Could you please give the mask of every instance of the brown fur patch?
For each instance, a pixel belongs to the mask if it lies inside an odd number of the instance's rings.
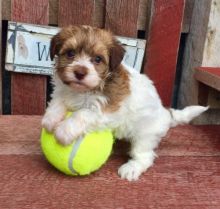
[[[103,93],[107,96],[108,100],[108,103],[103,109],[104,112],[113,112],[117,111],[120,107],[121,103],[130,93],[129,76],[129,72],[124,69],[122,65],[119,65],[117,70],[113,73],[112,74],[110,78],[106,81]]]
[[[52,59],[55,55],[60,55],[64,54],[66,50],[71,49],[77,50],[76,51],[79,55],[82,51],[88,55],[93,56],[94,56],[95,53],[99,53],[103,54],[105,58],[108,58],[108,53],[110,49],[114,44],[114,38],[110,32],[105,30],[89,26],[71,26],[64,28],[56,35],[55,35],[51,41],[51,55]],[[110,60],[106,60],[107,63]]]
[[[71,85],[71,78],[68,76],[71,75],[71,71],[73,72],[76,70],[70,64],[76,61],[82,57],[89,57],[101,81],[97,86],[85,90],[100,91],[107,96],[108,100],[108,104],[104,107],[103,106],[103,111],[109,112],[113,112],[118,110],[122,101],[130,94],[129,79],[129,73],[120,64],[123,58],[125,51],[121,45],[117,41],[115,37],[109,31],[89,26],[70,26],[63,29],[52,39],[51,44],[51,57],[58,56],[57,65],[57,71],[58,75],[61,79],[66,85]],[[67,56],[69,50],[74,51],[74,57],[69,57]],[[95,59],[98,56],[102,58],[102,62],[96,64]],[[74,84],[72,88],[75,88]]]

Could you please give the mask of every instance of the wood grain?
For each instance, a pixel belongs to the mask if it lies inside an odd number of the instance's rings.
[[[58,23],[58,25],[64,27],[62,26],[74,25],[78,25],[82,24],[87,25],[93,25],[93,19],[94,5],[94,1],[92,0],[60,0],[59,3]]]
[[[197,80],[211,87],[220,91],[220,68],[201,67],[195,69],[195,73],[194,75],[196,79]]]
[[[148,21],[149,15],[146,8],[149,6],[151,0],[140,0],[138,17],[137,24],[137,29],[140,30],[146,30],[146,22]],[[104,15],[104,4],[105,0],[95,0],[94,22],[94,25],[98,27],[103,27]],[[182,32],[187,33],[189,32],[190,22],[191,22],[192,10],[194,2],[194,0],[186,0],[186,8],[184,14],[184,19],[182,28]],[[49,11],[49,24],[56,25],[58,25],[58,1],[60,0],[49,0],[50,4]],[[3,8],[2,15],[4,20],[11,20],[11,0],[5,0],[1,3],[3,3]]]
[[[153,80],[156,87],[164,105],[166,106],[170,106],[172,101],[172,95],[174,84],[178,52],[180,37],[182,22],[183,18],[184,4],[184,0],[170,0],[166,1],[160,0],[154,0],[152,7],[152,12],[149,32],[147,37],[148,41],[146,52],[145,62],[144,69],[144,73],[146,74]]]
[[[124,162],[124,158],[112,157],[102,169],[92,175],[85,177],[69,177],[62,174],[55,170],[44,160],[42,156],[36,155],[23,156],[21,155],[13,155],[9,156],[1,155],[0,158],[1,162],[0,167],[0,184],[1,188],[0,197],[1,208],[20,208],[24,209],[35,208],[57,208],[61,209],[70,208],[80,208],[109,209],[122,208],[131,209],[135,208],[142,209],[151,208],[164,209],[177,209],[181,208],[188,209],[217,209],[220,205],[220,182],[219,173],[220,157],[161,157],[156,160],[155,165],[142,175],[138,182],[130,182],[120,179],[117,175],[117,168]]]
[[[58,12],[59,4],[59,0],[49,0],[49,24],[52,25],[57,25],[58,23]]]
[[[2,98],[3,100],[2,93],[2,61],[1,63],[2,57],[2,1],[0,1],[0,116],[2,113]]]
[[[93,24],[95,27],[104,28],[105,22],[105,0],[95,0],[95,5],[93,17]]]
[[[41,115],[44,113],[46,106],[46,76],[37,75],[25,74],[20,73],[18,74],[12,73],[11,82],[11,114],[16,115]]]
[[[106,3],[106,13],[105,28],[110,29],[117,35],[120,35],[132,37],[137,37],[137,24],[138,14],[139,4],[139,0],[128,0],[130,1],[124,0],[114,0],[116,1],[107,0]]]
[[[193,11],[190,28],[190,33],[189,33],[186,41],[185,50],[183,58],[182,73],[178,102],[178,108],[182,108],[188,105],[198,104],[198,84],[195,79],[193,75],[195,67],[201,67],[203,57],[203,53],[208,26],[210,11],[212,1],[200,0],[195,0]]]
[[[185,0],[184,18],[183,19],[182,28],[181,32],[184,33],[189,33],[191,21],[193,10],[194,5],[195,1],[196,0]]]
[[[163,139],[158,151],[156,152],[160,155],[165,156],[218,156],[220,149],[220,135],[219,126],[192,126],[189,125],[185,126],[179,126],[170,130],[165,138]],[[29,147],[33,152],[35,154],[40,154],[39,149],[39,141],[41,129],[40,125],[41,121],[41,116],[0,116],[0,154],[25,154],[30,153]],[[116,145],[114,154],[121,155],[121,150],[126,150],[128,146],[127,146],[125,142],[121,142],[119,141]]]
[[[43,114],[46,106],[46,77],[35,75],[26,75],[22,74],[12,73],[11,76],[12,81],[11,84],[11,108],[12,114],[39,114],[39,115]],[[12,0],[12,12],[11,16],[13,21],[17,21],[29,23],[42,24],[48,24],[49,16],[48,18],[49,0],[41,0],[37,1],[33,0],[25,1],[27,0]]]
[[[220,143],[219,126],[181,126],[171,129],[161,144],[157,152],[159,156],[156,160],[154,166],[144,173],[138,181],[134,182],[130,182],[120,179],[117,174],[118,167],[127,160],[126,152],[127,145],[121,141],[117,142],[113,154],[105,165],[98,171],[86,177],[72,177],[66,176],[54,169],[45,159],[40,150],[39,138],[40,136],[40,124],[41,116],[0,116],[0,182],[0,202],[1,208],[20,208],[24,209],[35,208],[93,208],[100,209],[105,208],[109,209],[122,208],[131,209],[136,208],[140,209],[153,208],[177,209],[181,208],[192,209],[196,209],[219,208],[220,204]]]
[[[212,108],[218,108],[220,103],[219,102],[218,100],[220,88],[220,68],[202,67],[195,69],[195,73],[194,76],[197,81],[199,81],[198,90],[198,104],[205,106],[209,105]],[[216,101],[212,98],[216,98],[217,101]],[[216,124],[218,121],[220,120],[216,120]],[[214,90],[216,90],[216,94],[215,92]]]

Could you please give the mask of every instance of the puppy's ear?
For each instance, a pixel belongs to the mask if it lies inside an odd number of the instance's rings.
[[[58,55],[60,49],[62,45],[60,37],[60,36],[59,32],[57,35],[53,36],[52,40],[51,38],[50,47],[50,56],[51,60],[53,60],[55,55]]]
[[[110,67],[111,71],[115,70],[120,64],[123,59],[125,53],[125,49],[122,46],[118,41],[114,40],[114,42],[113,46],[110,50]]]

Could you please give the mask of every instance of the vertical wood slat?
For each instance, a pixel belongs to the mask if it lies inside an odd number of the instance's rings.
[[[106,19],[105,28],[110,29],[117,35],[120,35],[132,37],[137,37],[137,26],[138,14],[139,4],[140,0],[117,0],[111,1],[113,0],[107,0],[106,3]]]
[[[62,27],[64,26],[73,25],[78,25],[82,24],[87,25],[93,25],[93,18],[95,6],[95,1],[93,0],[59,0],[58,22],[58,25]]]
[[[179,44],[181,32],[185,2],[184,0],[152,0],[152,9],[150,27],[147,39],[148,41],[146,52],[145,60],[144,73],[148,75],[154,82],[164,105],[166,106],[170,106],[172,102],[172,94],[174,85],[175,77],[176,66],[178,53]]]
[[[39,115],[43,114],[46,106],[46,77],[42,76],[25,74],[12,73],[11,82],[11,108],[12,114],[26,114],[30,115],[35,114]],[[29,23],[42,24],[47,25],[49,21],[49,0],[37,0],[39,1],[33,0],[13,0],[12,3],[11,18],[13,21],[17,21]]]
[[[1,60],[2,52],[2,44],[1,46],[2,41],[1,36],[2,38],[2,1],[0,0],[0,116],[2,113],[2,98],[3,100],[2,95],[2,64]]]

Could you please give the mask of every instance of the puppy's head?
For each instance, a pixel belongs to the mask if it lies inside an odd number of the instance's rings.
[[[113,35],[109,32],[105,30],[91,27],[89,26],[70,26],[63,29],[56,35],[51,39],[50,55],[52,60],[57,55],[56,64],[56,71],[62,82],[75,90],[80,91],[86,91],[96,89],[103,89],[105,82],[106,78],[117,70],[123,58],[125,51],[122,46],[118,43]]]

